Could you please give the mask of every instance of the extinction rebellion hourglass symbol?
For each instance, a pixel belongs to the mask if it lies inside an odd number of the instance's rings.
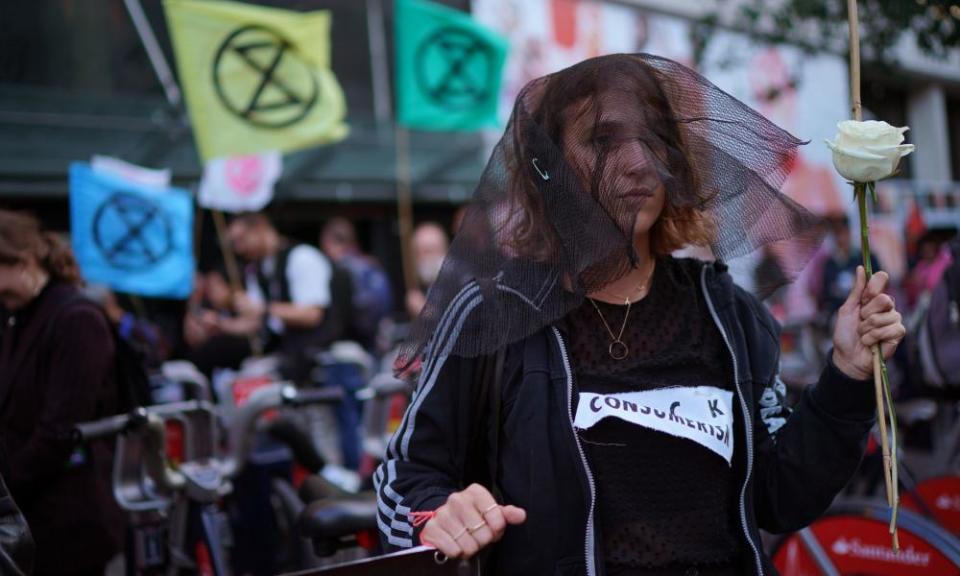
[[[106,261],[113,267],[128,270],[141,270],[150,268],[173,251],[173,228],[169,218],[158,205],[133,194],[118,192],[112,195],[97,208],[94,218],[92,235],[94,243]]]
[[[319,99],[319,86],[310,66],[301,59],[293,44],[278,32],[259,25],[249,25],[233,31],[219,47],[213,65],[213,83],[217,94],[226,109],[244,121],[260,128],[279,129],[297,123],[309,114]]]
[[[496,79],[495,60],[494,55],[487,42],[467,31],[455,28],[444,28],[431,35],[418,46],[416,61],[416,79],[422,92],[438,106],[454,110],[468,109],[489,98]]]

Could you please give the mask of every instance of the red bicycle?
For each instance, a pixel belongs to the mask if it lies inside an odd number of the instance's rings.
[[[869,501],[847,501],[836,505],[825,515],[807,528],[779,539],[773,546],[772,555],[774,564],[782,576],[902,576],[908,574],[914,576],[960,576],[960,540],[935,523],[908,510],[901,510],[898,517],[900,553],[892,552],[889,530],[890,510],[885,504]]]

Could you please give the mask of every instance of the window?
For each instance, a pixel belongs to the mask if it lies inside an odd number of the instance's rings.
[[[882,120],[894,126],[908,126],[907,111],[908,93],[906,87],[890,84],[881,79],[879,75],[865,75],[862,80],[861,93],[864,120]],[[912,158],[908,156],[905,162],[901,162],[899,178],[910,179],[913,173]],[[905,135],[905,142],[911,143],[911,135],[909,131]]]

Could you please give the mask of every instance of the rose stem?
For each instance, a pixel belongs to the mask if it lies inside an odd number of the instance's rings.
[[[881,440],[884,476],[888,505],[893,506],[892,476],[890,464],[891,458],[886,425],[886,417],[884,407],[885,396],[881,376],[879,347],[875,346],[871,349],[873,357],[873,372]],[[860,216],[860,226],[863,263],[866,279],[869,280],[873,273],[870,255],[868,214],[866,208],[866,185],[858,182],[854,184],[855,194],[858,204]]]

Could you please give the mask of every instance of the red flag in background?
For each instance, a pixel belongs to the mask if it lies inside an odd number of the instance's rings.
[[[566,48],[571,48],[577,44],[577,11],[579,4],[579,0],[552,0],[551,7],[554,37],[557,44]]]
[[[926,231],[927,227],[922,215],[922,212],[916,199],[913,199],[910,211],[905,224],[905,232],[908,256],[912,259],[916,257],[917,245],[920,238]]]

